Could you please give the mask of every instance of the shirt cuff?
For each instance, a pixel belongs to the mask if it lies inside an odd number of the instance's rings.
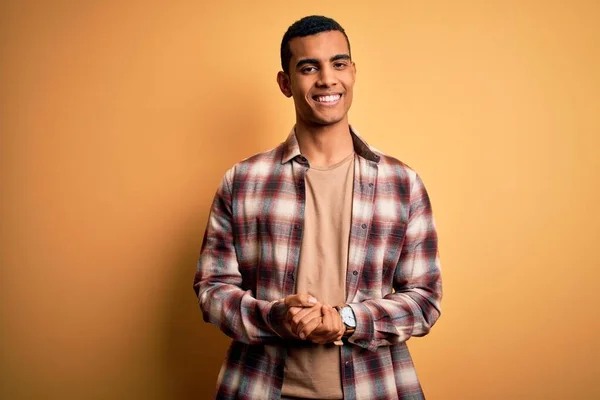
[[[285,317],[287,313],[287,308],[283,301],[276,301],[271,304],[270,309],[268,315],[268,324],[273,331],[279,336],[286,339],[285,331],[286,333],[285,324]]]
[[[374,336],[374,326],[370,311],[366,305],[362,303],[352,303],[348,304],[352,309],[355,315],[356,323],[356,327],[354,333],[348,338],[349,342],[367,349],[372,350],[371,348]]]

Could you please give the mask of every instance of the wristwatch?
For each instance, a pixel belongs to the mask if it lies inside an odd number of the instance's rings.
[[[345,328],[344,337],[349,337],[354,333],[356,326],[356,320],[354,312],[351,307],[345,304],[334,307],[336,308],[341,317],[346,329]]]

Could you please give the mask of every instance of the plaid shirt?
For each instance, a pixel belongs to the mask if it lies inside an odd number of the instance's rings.
[[[280,399],[286,353],[286,341],[278,334],[285,307],[279,300],[293,293],[301,247],[305,201],[305,175],[310,166],[301,154],[293,129],[287,140],[276,148],[244,160],[227,171],[215,195],[200,254],[194,286],[205,321],[212,323],[233,339],[218,378],[217,399]],[[436,233],[428,195],[418,175],[403,163],[370,148],[352,128],[351,133],[356,152],[349,254],[346,283],[347,301],[354,311],[357,322],[356,331],[340,349],[344,399],[420,399],[424,398],[406,342],[411,336],[424,336],[440,316],[441,282]]]

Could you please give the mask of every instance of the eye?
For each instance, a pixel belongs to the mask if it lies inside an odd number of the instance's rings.
[[[345,62],[337,62],[333,64],[336,69],[342,69],[346,67],[347,67],[347,63]]]
[[[315,71],[318,69],[314,66],[308,66],[304,68],[302,68],[301,72],[304,73],[310,73]]]

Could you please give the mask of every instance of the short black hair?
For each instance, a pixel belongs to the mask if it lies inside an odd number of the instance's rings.
[[[350,43],[345,31],[341,25],[333,19],[323,16],[312,15],[302,18],[291,25],[285,33],[282,40],[280,52],[281,58],[281,65],[284,72],[289,74],[289,64],[292,56],[289,41],[294,38],[299,37],[303,37],[317,34],[322,32],[331,31],[338,31],[342,33],[346,39],[350,56]]]

